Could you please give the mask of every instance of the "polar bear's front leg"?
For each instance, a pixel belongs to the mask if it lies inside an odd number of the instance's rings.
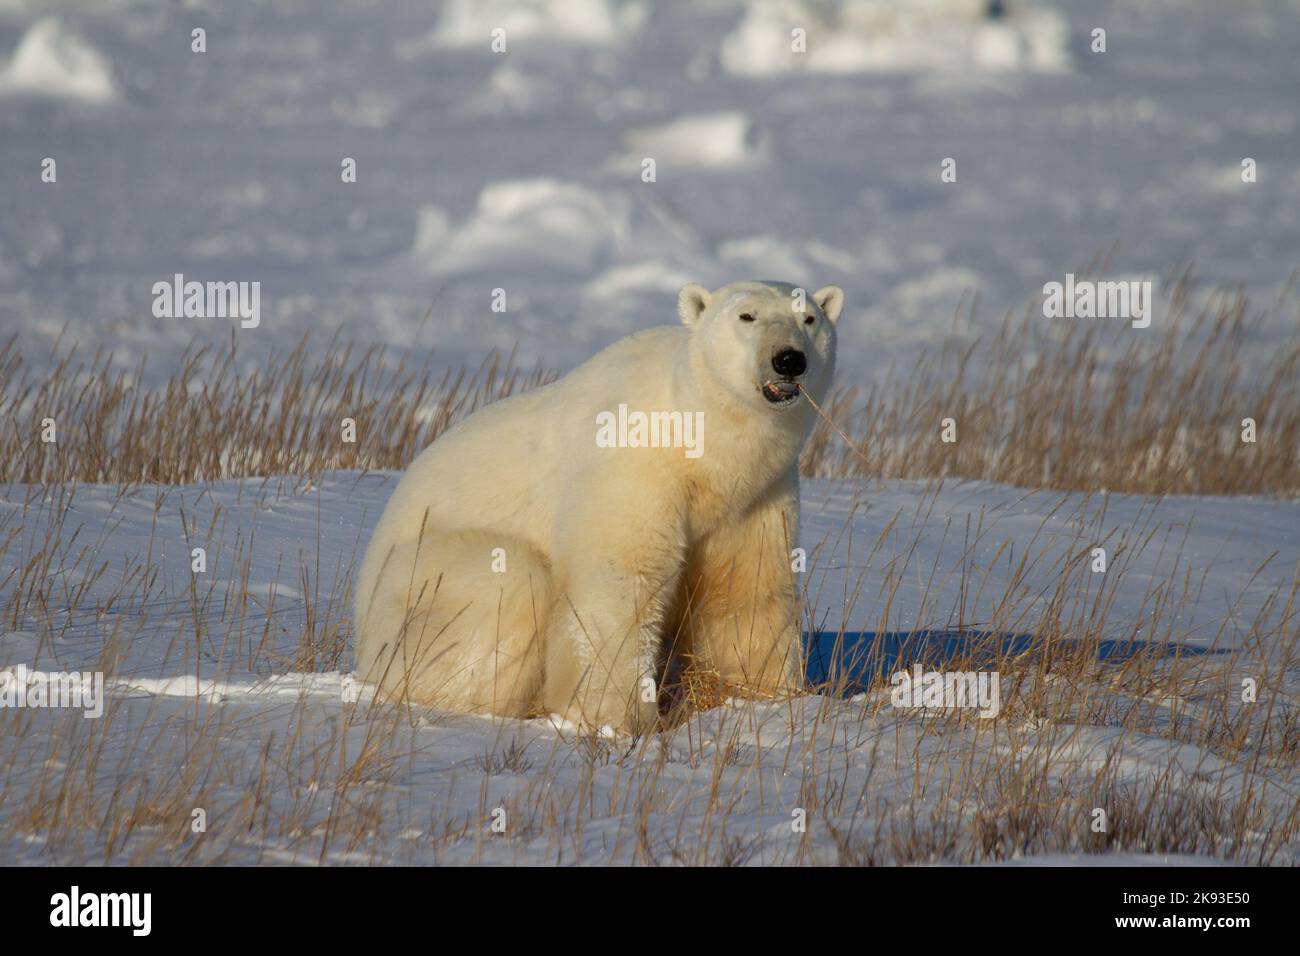
[[[607,726],[633,733],[651,732],[658,723],[658,696],[664,622],[682,572],[684,549],[662,534],[632,533],[635,543],[617,544],[608,541],[584,554],[583,559],[570,569],[563,593],[557,597],[548,633],[544,698],[549,710],[594,731]]]
[[[692,559],[686,585],[691,600],[687,620],[689,649],[694,665],[713,673],[727,685],[766,695],[794,694],[803,688],[803,661],[790,552],[797,533],[797,483],[789,489],[758,505],[741,523],[715,532]]]

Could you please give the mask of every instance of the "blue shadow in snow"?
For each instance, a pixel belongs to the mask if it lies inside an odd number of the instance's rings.
[[[844,678],[846,694],[857,693],[899,671],[911,669],[916,663],[927,669],[939,670],[951,662],[960,662],[964,669],[992,669],[1008,659],[1047,653],[1074,656],[1082,642],[1065,640],[1048,643],[1032,635],[970,630],[939,630],[905,632],[819,631],[802,635],[807,658],[806,675],[810,685],[817,688]],[[1098,661],[1120,662],[1145,654],[1161,658],[1230,653],[1224,650],[1214,650],[1178,644],[1135,641],[1104,640],[1090,645]]]

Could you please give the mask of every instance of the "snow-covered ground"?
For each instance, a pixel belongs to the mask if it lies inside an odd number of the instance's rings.
[[[1296,266],[1300,243],[1299,7],[1283,0],[1245,4],[1152,0],[1055,3],[1006,0],[1004,17],[987,18],[984,0],[771,0],[668,4],[611,0],[277,3],[3,0],[0,15],[0,324],[39,348],[59,333],[114,349],[125,366],[148,350],[158,376],[196,329],[225,336],[231,322],[154,318],[151,284],[171,277],[262,282],[262,325],[241,331],[256,351],[314,329],[392,345],[448,365],[501,347],[563,371],[618,335],[673,318],[671,295],[687,280],[715,285],[749,275],[844,286],[848,294],[841,375],[861,382],[949,331],[965,338],[992,327],[1099,253],[1114,251],[1109,275],[1166,277],[1192,264],[1205,287],[1243,287],[1266,310]],[[981,296],[974,324],[952,319],[964,292]],[[1288,327],[1281,317],[1252,344],[1263,349]],[[957,159],[957,182],[940,182],[940,162]],[[806,54],[790,53],[790,30],[805,30]],[[41,182],[43,158],[57,160],[57,184]],[[1244,157],[1258,161],[1257,183],[1241,182]],[[340,181],[344,157],[357,160],[357,182]],[[206,29],[206,53],[191,52],[192,29]],[[491,30],[505,29],[506,53],[491,52]],[[1096,27],[1107,29],[1107,52],[1090,51]],[[656,159],[656,183],[641,181],[644,158]],[[492,289],[505,289],[507,312],[492,311]]]
[[[423,709],[387,717],[347,675],[351,661],[328,651],[351,563],[396,479],[393,474],[340,473],[305,491],[258,481],[135,491],[82,487],[54,525],[55,506],[16,488],[0,496],[0,540],[19,530],[0,560],[0,580],[58,544],[47,599],[0,627],[1,664],[48,672],[104,670],[106,713],[96,721],[69,709],[5,711],[0,760],[7,768],[0,823],[6,860],[55,861],[210,859],[231,862],[601,862],[610,860],[804,862],[971,859],[971,847],[946,842],[957,820],[1012,805],[1027,773],[1069,813],[1054,825],[1068,837],[1000,855],[1087,854],[1091,808],[1101,806],[1124,823],[1123,794],[1163,785],[1189,800],[1202,792],[1224,819],[1250,794],[1256,812],[1286,816],[1300,798],[1295,762],[1253,740],[1238,751],[1190,732],[1217,714],[1264,707],[1277,727],[1296,703],[1295,624],[1268,603],[1287,593],[1300,562],[1300,504],[1274,501],[1062,496],[983,485],[809,483],[804,505],[810,632],[864,634],[996,625],[1006,634],[1034,632],[1054,615],[1073,622],[1054,641],[1056,654],[1104,607],[1105,639],[1175,644],[1170,657],[1136,683],[1125,679],[1123,653],[1090,673],[1049,677],[1047,697],[1011,690],[1015,665],[1006,661],[998,720],[936,718],[888,705],[888,687],[841,698],[811,696],[789,703],[732,702],[647,742],[576,738],[545,721],[490,720]],[[39,789],[63,781],[71,824],[40,813]],[[105,834],[124,801],[144,806],[130,841]],[[1113,556],[1104,575],[1072,558],[1098,543]],[[1185,810],[1169,813],[1176,826],[1227,826]],[[1186,669],[1176,692],[1151,680],[1169,667]],[[1256,703],[1239,702],[1239,682],[1250,676],[1261,685]],[[1250,860],[1250,842],[1206,856]],[[207,549],[206,571],[191,573],[193,547]],[[189,834],[191,813],[202,808],[208,832]],[[319,635],[314,660],[303,658],[304,632]],[[807,834],[792,831],[792,813],[807,810]],[[1293,646],[1263,636],[1280,623]],[[497,808],[506,810],[504,834],[491,830]],[[1139,852],[1125,862],[1167,862]]]

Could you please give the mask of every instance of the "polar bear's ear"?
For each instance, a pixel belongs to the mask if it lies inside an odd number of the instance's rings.
[[[679,293],[678,310],[681,321],[688,326],[694,326],[711,301],[711,293],[701,285],[694,283],[690,283],[683,287]]]
[[[813,294],[813,300],[822,310],[830,322],[836,323],[841,313],[844,301],[844,292],[839,286],[830,285],[820,289]]]

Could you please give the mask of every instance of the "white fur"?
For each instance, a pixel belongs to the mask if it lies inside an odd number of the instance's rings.
[[[691,284],[678,297],[682,325],[652,328],[615,343],[556,383],[485,407],[448,431],[416,458],[396,488],[374,533],[361,570],[356,601],[357,672],[395,696],[457,710],[519,716],[552,712],[583,726],[645,731],[657,722],[660,703],[642,692],[645,676],[659,682],[684,666],[709,668],[727,682],[760,693],[790,692],[802,682],[791,558],[798,512],[797,460],[815,415],[803,395],[784,407],[767,402],[759,389],[774,376],[771,359],[783,347],[805,351],[808,368],[799,383],[820,402],[831,381],[842,292],[833,286],[811,294],[802,313],[792,312],[792,285],[746,282],[710,292]],[[680,448],[599,448],[595,442],[596,416],[622,403],[639,410],[704,412],[707,438],[702,456],[689,459]],[[505,550],[506,572],[493,572],[493,552]]]

